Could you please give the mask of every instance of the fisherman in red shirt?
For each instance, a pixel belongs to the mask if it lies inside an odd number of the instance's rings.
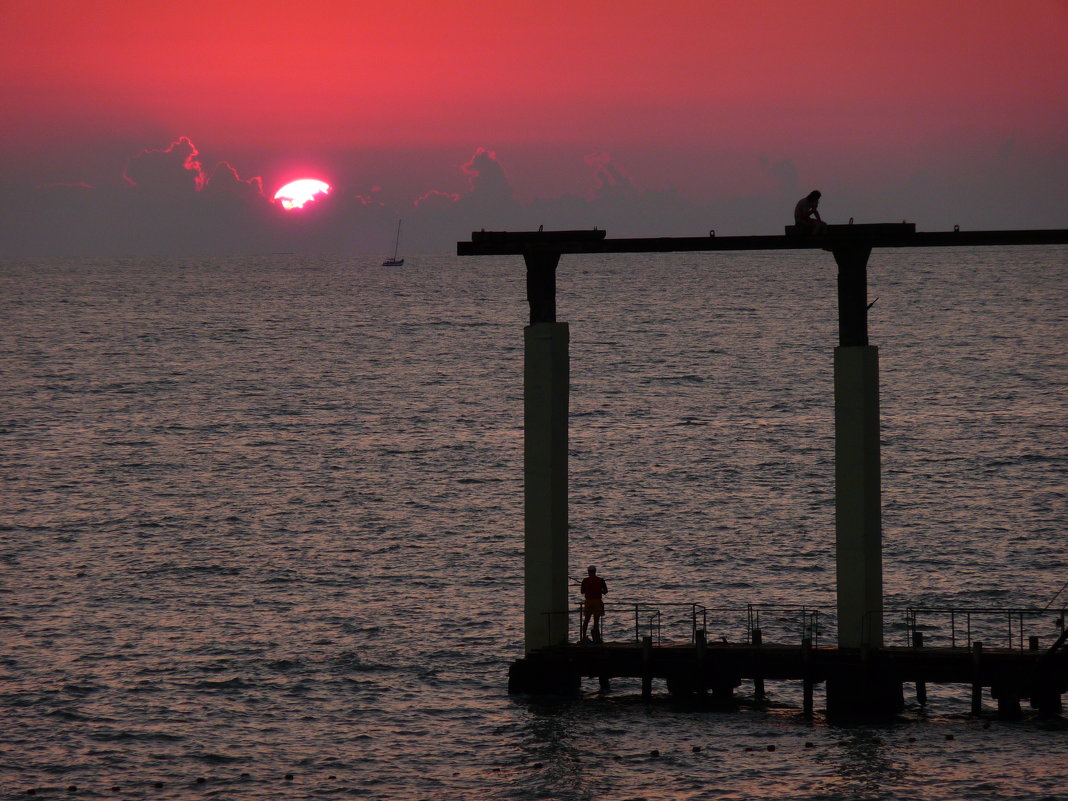
[[[597,576],[595,567],[591,565],[588,569],[588,575],[581,583],[581,591],[584,597],[583,618],[581,636],[581,642],[587,642],[587,629],[591,616],[594,620],[592,635],[592,642],[597,643],[602,642],[600,620],[604,614],[604,604],[601,597],[607,593],[607,585],[603,578]]]

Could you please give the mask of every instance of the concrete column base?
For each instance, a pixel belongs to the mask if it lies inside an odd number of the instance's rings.
[[[866,719],[891,717],[901,712],[904,708],[904,696],[901,682],[878,674],[858,675],[842,678],[829,678],[826,682],[826,710],[828,717],[840,719]]]
[[[579,675],[562,670],[552,669],[539,659],[529,657],[512,663],[509,669],[508,694],[553,695],[565,696],[577,694],[581,688],[581,679]]]

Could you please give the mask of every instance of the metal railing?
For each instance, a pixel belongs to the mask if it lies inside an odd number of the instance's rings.
[[[908,607],[903,610],[883,610],[886,618],[896,611],[901,616],[900,620],[889,624],[887,629],[895,629],[904,636],[906,646],[912,646],[918,641],[929,646],[959,648],[969,648],[974,641],[981,641],[992,647],[1002,647],[1012,650],[1035,649],[1043,639],[1055,641],[1064,629],[1066,607],[1055,609],[1021,608]]]
[[[649,602],[605,602],[605,616],[600,620],[602,641],[639,643],[648,635],[655,646],[697,643],[697,631],[704,631],[707,642],[753,644],[754,632],[761,631],[761,642],[787,644],[809,642],[819,648],[820,640],[835,634],[835,618],[810,605],[747,604],[743,606],[713,607],[694,602],[649,603]],[[973,642],[982,641],[989,647],[1025,650],[1053,644],[1064,630],[1068,605],[1059,608],[929,607],[886,608],[868,615],[881,614],[887,644],[896,640],[907,647],[915,647],[918,643],[931,647],[971,648]],[[582,603],[574,608],[574,642],[580,638],[583,614]]]
[[[754,630],[762,630],[764,641],[779,642],[802,642],[808,638],[817,647],[823,630],[823,618],[819,609],[808,605],[793,606],[752,604],[726,607],[709,607],[699,603],[605,602],[605,616],[600,620],[602,640],[625,641],[632,639],[638,645],[644,636],[650,636],[654,645],[696,643],[698,631],[704,631],[708,642],[752,644]],[[583,615],[582,603],[574,607],[574,640],[580,639]],[[592,619],[587,634],[592,634]]]
[[[683,635],[689,643],[696,641],[696,631],[705,627],[707,619],[704,606],[696,603],[680,603],[652,604],[641,602],[605,602],[605,616],[600,619],[601,639],[632,639],[639,644],[644,636],[650,636],[656,645],[679,640]],[[574,607],[576,640],[580,634],[584,613],[582,603]],[[593,622],[591,618],[587,634],[592,634]]]
[[[824,633],[825,617],[818,608],[804,604],[794,606],[747,604],[747,633],[758,630],[766,635],[771,634],[771,641],[778,641],[774,633],[781,630],[786,636],[786,642],[810,640],[813,647],[818,647],[821,634]]]

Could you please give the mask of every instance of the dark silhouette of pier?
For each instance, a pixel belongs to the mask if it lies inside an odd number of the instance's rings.
[[[745,681],[752,681],[754,701],[765,700],[764,681],[799,682],[803,688],[803,713],[814,715],[814,686],[827,685],[828,711],[840,716],[894,713],[904,707],[904,683],[914,684],[917,703],[926,706],[928,682],[971,686],[971,713],[981,715],[983,688],[989,688],[1001,719],[1021,718],[1023,700],[1043,714],[1052,715],[1060,713],[1068,668],[1068,655],[1062,649],[1026,650],[986,647],[978,641],[965,648],[915,646],[857,650],[815,646],[807,639],[796,645],[752,643],[706,643],[703,630],[698,630],[694,644],[654,646],[649,636],[639,645],[623,643],[551,646],[533,652],[512,665],[509,676],[510,693],[557,694],[579,691],[581,677],[599,678],[602,689],[608,689],[613,678],[641,679],[643,698],[651,697],[653,679],[663,680],[673,698],[702,699],[724,706],[735,702],[734,692]],[[834,688],[846,687],[847,700],[854,705],[857,692],[863,692],[864,704],[843,707],[834,696]]]
[[[788,225],[783,235],[678,237],[609,239],[603,230],[507,232],[481,230],[457,245],[458,256],[518,255],[526,262],[530,323],[525,329],[524,391],[525,657],[511,665],[509,691],[539,694],[577,691],[582,677],[597,677],[606,688],[614,677],[640,678],[647,697],[654,679],[663,679],[673,696],[703,695],[727,702],[743,680],[751,680],[759,698],[765,679],[803,682],[805,713],[812,713],[812,686],[824,683],[829,715],[887,715],[903,707],[903,682],[915,683],[918,702],[925,703],[927,682],[971,685],[973,713],[982,711],[982,690],[989,687],[1002,717],[1019,717],[1023,698],[1044,714],[1059,714],[1068,684],[1068,631],[1061,613],[1059,637],[1043,650],[1036,636],[1024,647],[993,648],[976,639],[962,647],[925,647],[919,631],[906,646],[887,646],[883,634],[881,494],[878,351],[868,340],[867,265],[873,249],[1068,244],[1068,229],[916,232],[914,224],[904,223],[831,225],[814,232]],[[569,371],[569,329],[556,314],[556,270],[564,254],[704,252],[753,250],[823,250],[832,253],[838,268],[839,341],[834,353],[837,646],[817,646],[807,637],[796,643],[764,643],[759,629],[751,630],[743,643],[708,643],[705,631],[695,625],[690,643],[658,644],[648,635],[639,642],[579,646],[568,643],[568,575],[567,459]]]
[[[561,254],[701,252],[750,250],[835,250],[847,245],[860,245],[872,248],[1000,246],[1068,244],[1068,229],[999,230],[964,230],[917,232],[913,223],[896,223],[828,225],[826,234],[821,236],[799,233],[794,226],[787,226],[784,235],[717,236],[713,230],[707,236],[683,237],[607,238],[607,232],[599,229],[525,232],[491,231],[472,232],[470,242],[457,242],[457,256],[525,255],[530,248],[545,248]]]

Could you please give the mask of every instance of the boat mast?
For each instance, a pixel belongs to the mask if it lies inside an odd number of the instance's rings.
[[[398,224],[395,243],[395,249],[393,258],[394,262],[397,258],[399,250],[399,240],[402,220],[398,219]]]

